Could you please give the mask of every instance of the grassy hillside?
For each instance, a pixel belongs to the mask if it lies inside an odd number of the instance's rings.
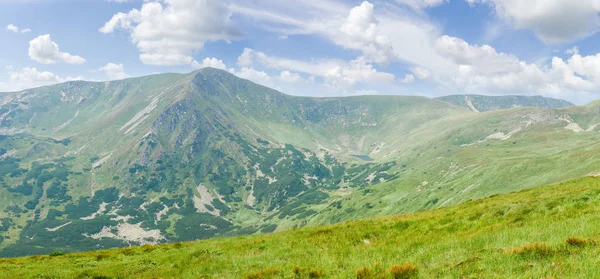
[[[310,225],[321,225],[367,217],[391,215],[460,204],[465,201],[568,180],[600,172],[600,158],[588,155],[600,152],[599,105],[557,109],[523,107],[479,113],[439,100],[411,96],[370,96],[339,98],[315,98],[290,96],[236,77],[224,71],[207,68],[188,74],[166,74],[108,82],[73,82],[0,95],[0,256],[9,257],[51,253],[54,249],[72,252],[279,231]]]
[[[136,247],[63,255],[57,252],[52,255],[0,260],[0,278],[262,278],[599,278],[600,271],[597,267],[597,256],[600,251],[600,178],[587,177],[564,183],[496,196],[451,207],[391,217],[362,220],[323,227],[309,227],[280,233],[208,240],[196,242]]]
[[[449,96],[440,97],[436,99],[444,101],[463,107],[468,108],[476,112],[483,112],[495,110],[507,109],[517,107],[530,107],[553,108],[561,108],[575,105],[567,101],[556,99],[539,96],[494,96],[472,95],[451,95]]]

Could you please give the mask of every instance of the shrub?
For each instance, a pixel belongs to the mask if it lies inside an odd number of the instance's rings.
[[[325,272],[321,270],[311,270],[308,275],[309,278],[321,278],[325,276]]]
[[[374,274],[369,267],[364,267],[357,270],[357,279],[369,279],[374,277]]]
[[[308,271],[307,267],[296,266],[293,271],[294,275],[294,278],[321,278],[325,276],[325,272],[322,270],[316,269]]]
[[[295,278],[297,278],[302,275],[307,268],[306,267],[296,266],[295,266],[293,271],[295,276],[297,277]]]
[[[152,251],[156,249],[157,248],[153,245],[147,244],[142,246],[142,250],[147,253]]]
[[[393,266],[390,270],[390,272],[392,276],[392,278],[397,279],[405,279],[416,278],[417,276],[418,270],[416,266],[412,264],[407,264],[403,265],[399,265]]]
[[[62,256],[66,254],[62,251],[57,251],[59,250],[51,252],[49,256],[54,257],[58,256]]]
[[[273,278],[278,275],[280,274],[280,270],[276,268],[268,268],[259,272],[246,275],[245,279],[262,279]]]
[[[566,243],[571,246],[580,247],[582,247],[595,244],[596,243],[592,240],[585,239],[583,238],[571,237],[567,239]]]
[[[120,253],[127,256],[130,256],[135,254],[135,252],[133,248],[124,248],[126,249],[122,249]]]
[[[96,256],[96,260],[99,261],[113,257],[107,254],[99,254],[97,255]]]

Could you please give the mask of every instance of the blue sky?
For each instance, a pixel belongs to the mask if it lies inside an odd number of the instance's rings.
[[[540,0],[373,0],[369,1],[313,0],[154,0],[0,0],[0,91],[12,91],[77,79],[101,81],[168,72],[188,72],[207,66],[224,69],[239,76],[293,95],[342,96],[372,94],[437,96],[463,93],[497,95],[520,94],[562,98],[581,104],[600,98],[600,56],[599,52],[600,0]]]

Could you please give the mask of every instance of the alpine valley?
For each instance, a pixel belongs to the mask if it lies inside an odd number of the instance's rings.
[[[335,98],[315,98],[290,96],[239,78],[222,70],[204,68],[189,74],[164,74],[107,82],[89,82],[77,81],[0,95],[0,255],[6,257],[92,250],[281,231],[299,227],[321,225],[368,217],[390,215],[456,205],[490,196],[574,179],[600,172],[600,157],[591,155],[600,152],[600,102],[578,107],[568,102],[541,97],[508,96],[494,97],[471,95],[442,97],[438,99],[410,96],[366,96]]]

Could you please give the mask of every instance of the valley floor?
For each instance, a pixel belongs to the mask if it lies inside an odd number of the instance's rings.
[[[153,246],[146,246],[62,255],[60,254],[11,259],[0,259],[0,278],[600,278],[600,178],[588,177],[581,179],[504,195],[500,195],[447,208],[391,217],[356,221],[324,227],[313,227],[272,234]]]

